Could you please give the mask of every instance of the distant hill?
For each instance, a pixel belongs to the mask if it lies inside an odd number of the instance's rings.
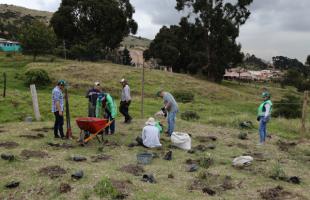
[[[43,22],[47,24],[48,24],[53,14],[53,12],[43,11],[30,9],[23,7],[13,5],[1,4],[0,5],[0,32],[12,32],[16,31],[17,26],[18,27],[24,22],[30,21],[35,19]],[[146,48],[148,47],[151,41],[151,40],[145,38],[133,36],[127,36],[122,43],[123,46],[127,46],[129,48],[139,47]],[[2,37],[4,37],[3,34]]]

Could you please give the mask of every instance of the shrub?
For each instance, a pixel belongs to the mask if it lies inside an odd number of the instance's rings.
[[[109,199],[116,199],[120,194],[109,179],[105,177],[106,178],[104,178],[96,184],[94,188],[95,192],[100,198],[109,197]]]
[[[41,69],[31,69],[27,71],[26,70],[25,77],[25,83],[27,86],[31,84],[36,84],[37,87],[41,87],[46,86],[51,83],[51,81],[49,77],[47,72],[45,70]]]
[[[192,111],[185,111],[185,112],[181,114],[181,119],[188,121],[192,121],[199,120],[200,118],[200,117],[196,112]]]
[[[192,92],[186,91],[174,91],[173,94],[174,98],[175,96],[176,101],[184,103],[188,103],[194,101],[194,94]]]
[[[284,117],[288,119],[292,119],[301,117],[301,103],[300,98],[292,95],[285,95],[284,98],[277,102],[275,102],[274,111],[272,114],[273,117]]]

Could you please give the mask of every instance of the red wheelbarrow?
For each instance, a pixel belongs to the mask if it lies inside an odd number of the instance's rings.
[[[103,119],[90,117],[83,117],[85,118],[80,118],[76,119],[76,122],[78,126],[81,130],[80,135],[81,136],[83,131],[88,131],[91,135],[85,139],[84,138],[83,143],[86,143],[96,137],[100,144],[103,140],[103,135],[102,133],[102,138],[100,142],[100,137],[99,139],[98,134],[102,132],[106,127],[110,126],[113,121],[108,121],[107,119]]]

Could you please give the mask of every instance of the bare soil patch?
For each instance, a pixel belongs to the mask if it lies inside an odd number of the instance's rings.
[[[277,143],[278,146],[281,151],[289,151],[289,149],[296,146],[298,144],[295,142],[286,142],[281,140],[280,139]]]
[[[51,166],[45,167],[40,169],[39,172],[42,175],[46,175],[50,177],[52,179],[60,177],[65,174],[67,173],[66,170],[57,165],[53,166]]]
[[[128,180],[124,181],[111,179],[111,182],[114,188],[118,191],[119,195],[115,198],[120,199],[124,199],[129,195],[130,191],[130,186],[132,183],[132,182]]]
[[[103,143],[104,146],[115,147],[117,147],[121,145],[119,144],[118,143],[114,141],[104,140]]]
[[[43,134],[39,133],[35,135],[29,135],[31,134],[26,135],[28,134],[24,135],[23,135],[18,136],[22,138],[33,139],[41,139],[45,137]]]
[[[54,129],[50,127],[42,127],[44,128],[40,128],[32,129],[32,131],[39,132],[45,132],[46,133]]]
[[[268,189],[264,191],[259,191],[260,193],[261,198],[267,200],[283,200],[300,199],[306,199],[302,197],[287,191],[282,187],[280,186],[276,186],[278,187]]]
[[[46,144],[52,147],[62,148],[67,149],[74,148],[75,146],[71,144],[63,143],[64,144],[54,143],[49,142]]]
[[[126,172],[135,175],[133,176],[138,176],[143,175],[141,174],[145,172],[145,171],[143,167],[139,165],[129,164],[130,165],[126,165],[121,168],[120,171]]]
[[[91,156],[92,162],[97,162],[111,160],[112,158],[113,157],[109,155],[99,154],[101,155]]]
[[[0,145],[0,147],[9,148],[7,149],[13,148],[17,148],[15,147],[19,146],[19,144],[15,142],[1,142]]]
[[[62,193],[67,193],[71,191],[72,189],[70,185],[66,183],[61,183],[60,185],[59,192]]]
[[[49,155],[45,152],[40,151],[24,150],[23,150],[20,155],[23,157],[27,158],[27,159],[32,157],[41,158],[47,157]]]
[[[197,136],[196,139],[201,143],[203,143],[212,141],[216,141],[217,139],[217,137],[215,136]]]

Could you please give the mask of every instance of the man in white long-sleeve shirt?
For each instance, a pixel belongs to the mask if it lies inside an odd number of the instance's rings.
[[[129,88],[128,82],[124,79],[123,79],[119,82],[121,83],[123,88],[122,91],[120,104],[119,111],[123,114],[125,118],[124,123],[130,123],[132,119],[132,118],[129,114],[129,107],[131,103],[130,86]]]
[[[149,120],[144,124],[147,125],[143,128],[141,137],[137,137],[136,140],[139,144],[147,148],[153,148],[160,147],[162,146],[160,142],[160,130],[157,126],[156,128],[156,123],[155,119],[151,117],[151,118],[147,119]]]
[[[272,110],[272,103],[270,99],[270,95],[269,92],[266,91],[262,93],[262,96],[264,100],[262,104],[259,106],[258,111],[258,115],[257,120],[260,122],[259,127],[260,142],[259,145],[261,145],[265,143],[265,140],[267,136],[267,132],[266,127],[267,129],[267,123],[269,122]]]

